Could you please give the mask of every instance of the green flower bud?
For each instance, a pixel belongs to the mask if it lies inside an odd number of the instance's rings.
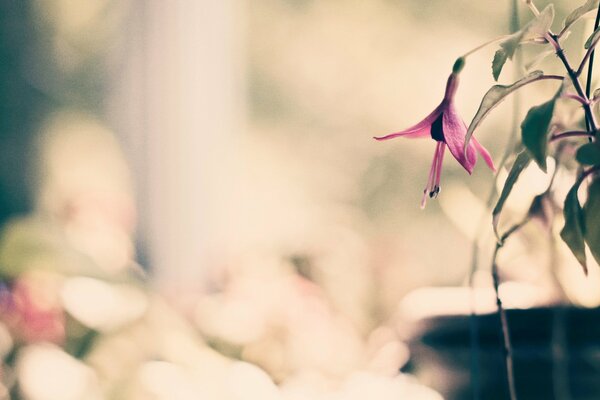
[[[455,62],[453,66],[453,73],[456,74],[460,73],[464,67],[465,63],[465,58],[461,57],[455,61]]]

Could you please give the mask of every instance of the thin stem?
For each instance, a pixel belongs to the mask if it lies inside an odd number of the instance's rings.
[[[568,367],[568,344],[565,325],[566,321],[566,309],[565,305],[566,295],[558,274],[559,264],[560,266],[556,239],[552,227],[554,222],[552,219],[550,229],[548,230],[549,262],[549,269],[555,286],[558,292],[559,298],[559,303],[553,312],[551,338],[552,360],[552,378],[554,395],[554,399],[569,400],[572,398],[570,391]],[[551,192],[552,182],[548,187],[547,192]]]
[[[514,372],[513,351],[508,324],[508,320],[499,292],[500,280],[498,271],[497,256],[499,251],[504,245],[506,240],[514,233],[518,231],[528,223],[530,219],[528,215],[520,222],[514,225],[502,235],[496,244],[492,260],[492,275],[498,313],[500,317],[503,340],[503,347],[505,355],[505,361],[510,398],[512,400],[517,400],[517,396],[516,389]]]
[[[589,64],[587,72],[586,89],[586,94],[588,98],[590,97],[591,87],[591,83],[593,76],[593,67],[595,50],[595,46],[599,40],[595,40],[597,41],[590,46],[591,52],[589,50],[587,51],[591,53],[589,57]],[[594,25],[594,33],[600,25],[600,2],[596,13],[596,17]]]
[[[583,89],[576,73],[571,66],[565,55],[564,50],[561,46],[556,35],[548,33],[547,38],[554,47],[557,55],[563,64],[577,92],[577,94],[585,100],[587,104],[582,105],[586,116],[586,120],[589,121],[589,132],[597,132],[597,125],[591,107],[589,103],[589,99]]]
[[[539,11],[535,5],[532,0],[525,0],[526,5],[529,7],[532,12],[536,17],[539,16],[540,12]]]
[[[470,292],[470,332],[472,356],[471,359],[471,370],[473,386],[473,400],[480,400],[479,363],[479,349],[477,339],[479,335],[479,330],[478,323],[476,319],[475,296],[475,275],[478,269],[478,263],[480,247],[479,240],[482,236],[488,221],[487,217],[491,211],[492,205],[497,193],[496,189],[499,177],[499,173],[494,176],[489,195],[486,201],[486,207],[479,220],[472,246],[471,263],[468,280]],[[513,118],[513,126],[509,139],[502,157],[498,165],[498,170],[501,170],[512,153],[514,146],[519,119],[518,107],[519,103],[518,94],[515,94],[514,102],[515,106],[515,118]]]
[[[498,312],[500,316],[503,336],[503,341],[505,354],[505,358],[510,397],[511,400],[517,400],[516,387],[515,388],[514,370],[512,344],[511,344],[506,313],[499,295],[499,278],[497,272],[498,268],[496,263],[494,262],[492,276],[493,274],[494,288],[496,293],[496,297]]]
[[[591,80],[591,75],[590,71],[592,71],[593,64],[594,58],[595,48],[599,41],[598,38],[590,45],[581,61],[576,73],[578,77],[582,74],[584,68],[585,68],[588,58],[590,63],[588,69],[588,80],[586,83]],[[586,85],[586,94],[589,98],[590,93],[589,92],[589,85]]]
[[[476,310],[475,285],[474,278],[478,268],[479,246],[479,239],[482,235],[487,221],[486,217],[491,209],[493,201],[496,196],[496,186],[500,175],[496,174],[486,203],[486,211],[481,215],[476,234],[473,240],[471,267],[469,275],[470,303],[470,335],[471,357],[471,376],[473,400],[480,400],[481,396],[481,388],[479,370],[479,326],[476,317]],[[502,169],[512,152],[517,136],[520,119],[520,93],[518,92],[513,95],[513,111],[511,129],[509,135],[508,141],[501,159],[498,165],[498,170]],[[512,34],[519,30],[520,23],[519,13],[518,0],[511,0],[511,12],[509,26],[510,33]],[[515,79],[519,74],[523,63],[521,50],[517,49],[515,53],[515,61],[513,64]],[[512,358],[510,364],[512,367]],[[514,381],[513,377],[510,381]]]
[[[588,137],[588,138],[593,136],[593,134],[587,131],[568,131],[557,134],[554,134],[551,136],[549,141],[552,142],[566,138],[575,137]]]
[[[508,38],[508,35],[504,35],[490,40],[470,50],[460,57],[465,58],[474,53],[490,45]]]
[[[589,62],[587,71],[586,90],[586,94],[588,98],[590,97],[591,87],[591,83],[593,76],[593,69],[595,50],[596,45],[599,41],[597,39],[590,47],[586,53],[579,69],[582,69],[585,64],[585,58],[589,56]],[[596,15],[594,26],[594,32],[597,30],[600,24],[600,4],[599,4]],[[592,128],[586,117],[586,127],[589,131]],[[594,138],[589,138],[591,142]],[[579,74],[582,72],[578,70]]]
[[[569,93],[562,95],[562,97],[569,98],[573,100],[577,101],[582,105],[589,104],[589,100],[587,100],[577,95]]]
[[[563,81],[564,79],[564,77],[560,75],[543,75],[534,81],[547,79],[552,80],[556,80]],[[533,83],[533,80],[532,81]]]
[[[473,400],[479,400],[481,391],[480,387],[479,362],[479,327],[477,319],[476,308],[475,288],[474,288],[473,283],[470,283],[469,293],[470,305],[469,331],[471,354],[471,379]],[[475,248],[474,253],[474,257],[479,252]]]

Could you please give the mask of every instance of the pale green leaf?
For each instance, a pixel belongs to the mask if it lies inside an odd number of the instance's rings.
[[[551,55],[555,55],[555,51],[552,49],[550,49],[539,53],[532,59],[528,62],[526,63],[524,67],[526,71],[530,71],[537,67],[545,58]]]
[[[493,85],[484,96],[477,112],[470,124],[465,139],[465,149],[468,144],[475,130],[487,115],[510,94],[523,86],[540,79],[543,75],[543,71],[534,71],[510,85]]]
[[[585,49],[589,49],[595,41],[596,42],[600,37],[600,27],[594,31],[589,37],[586,41],[584,45]]]
[[[553,115],[556,98],[556,96],[549,101],[540,105],[532,107],[528,112],[521,125],[522,141],[524,145],[538,165],[545,173],[547,169],[546,161],[548,140],[547,139],[550,124]]]
[[[522,150],[518,155],[514,162],[502,189],[500,195],[492,212],[494,232],[497,232],[497,227],[500,214],[501,213],[505,203],[509,196],[522,171],[528,166],[531,161],[531,158],[529,154],[526,150]]]
[[[554,19],[554,6],[550,4],[535,18],[530,21],[520,30],[510,35],[503,41],[500,44],[501,49],[496,52],[492,63],[492,67],[494,79],[497,80],[507,59],[512,60],[515,52],[522,42],[528,40],[543,37],[549,30]]]
[[[575,22],[581,17],[587,13],[597,8],[600,0],[587,0],[583,5],[577,8],[568,15],[565,20],[563,24],[564,28],[563,27],[563,32],[571,26]]]
[[[583,268],[585,274],[587,275],[587,267],[584,238],[585,232],[584,218],[583,211],[579,202],[578,193],[580,182],[578,181],[570,190],[566,196],[563,211],[565,222],[564,226],[560,233],[561,238],[567,245]]]
[[[553,5],[549,4],[546,8],[544,8],[537,17],[531,20],[520,30],[512,34],[500,44],[501,48],[505,50],[509,59],[511,59],[519,45],[524,41],[543,37],[550,30],[555,14]]]
[[[524,31],[523,40],[527,40],[545,36],[546,33],[550,31],[555,16],[555,12],[553,4],[550,4],[545,7],[535,19],[531,21],[524,27]]]

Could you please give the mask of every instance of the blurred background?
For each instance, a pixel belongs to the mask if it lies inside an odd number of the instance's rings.
[[[316,1],[312,0],[171,0],[1,0],[0,5],[0,331],[0,399],[62,400],[77,399],[442,399],[432,388],[445,372],[421,376],[409,372],[409,350],[403,340],[423,316],[469,313],[466,282],[475,238],[481,243],[480,312],[495,309],[487,271],[493,238],[487,226],[477,231],[495,179],[481,161],[471,177],[447,156],[440,195],[422,211],[418,208],[434,149],[430,140],[375,142],[371,137],[396,131],[418,122],[439,103],[454,59],[484,41],[508,33],[511,1],[429,0]],[[600,304],[600,273],[592,266],[587,280],[567,250],[554,240],[543,223],[528,227],[501,256],[510,307],[529,307],[566,301],[589,308]],[[468,123],[493,80],[490,67],[494,46],[468,58],[456,104]],[[510,141],[512,103],[507,100],[482,126],[477,135],[498,163]],[[550,178],[532,166],[522,177],[505,213],[503,226],[519,220],[535,195],[545,190]],[[554,83],[528,88],[521,112],[556,92]],[[565,194],[573,180],[573,171],[557,170],[557,199]],[[579,48],[593,21],[577,26],[566,44]],[[558,25],[571,6],[567,0],[555,2]],[[536,68],[561,71],[551,56]],[[506,83],[514,79],[510,63],[499,80]],[[534,60],[524,50],[525,65]],[[531,16],[520,7],[523,22]],[[500,169],[500,184],[507,171]]]

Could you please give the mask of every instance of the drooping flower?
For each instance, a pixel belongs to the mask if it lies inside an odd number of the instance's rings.
[[[473,137],[470,141],[465,152],[464,148],[467,126],[456,110],[454,100],[459,82],[459,74],[464,65],[464,60],[460,57],[455,64],[452,72],[448,79],[443,100],[431,113],[420,122],[407,129],[381,137],[374,137],[380,141],[399,137],[414,138],[429,137],[436,141],[436,149],[421,203],[421,208],[425,206],[427,197],[436,197],[440,190],[440,182],[442,165],[446,147],[458,162],[471,174],[477,161],[477,152],[479,152],[490,169],[496,170],[492,159],[488,151]]]

